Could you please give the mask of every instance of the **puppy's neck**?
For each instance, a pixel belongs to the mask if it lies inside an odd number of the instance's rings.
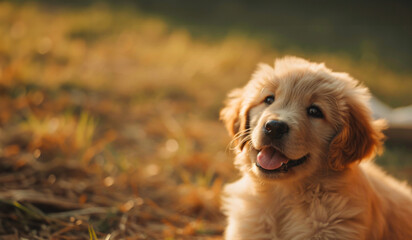
[[[358,164],[353,164],[342,170],[338,171],[328,169],[324,169],[320,170],[309,176],[305,177],[295,180],[264,180],[253,177],[246,174],[245,178],[250,178],[251,186],[255,194],[261,194],[265,195],[270,194],[277,194],[280,192],[287,194],[300,194],[317,189],[317,190],[336,192],[343,188],[347,187],[347,184],[350,179],[357,179],[361,174]],[[331,178],[334,181],[330,181]]]

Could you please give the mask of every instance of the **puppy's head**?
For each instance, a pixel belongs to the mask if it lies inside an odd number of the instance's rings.
[[[291,57],[276,60],[274,69],[267,65],[260,65],[246,86],[232,91],[220,115],[233,139],[236,146],[236,165],[243,171],[257,178],[269,180],[278,179],[298,179],[315,174],[320,171],[338,171],[347,168],[350,164],[372,156],[381,146],[383,123],[372,120],[370,109],[365,105],[370,95],[365,87],[358,86],[358,82],[345,73],[334,73],[322,64],[312,63],[302,59]]]

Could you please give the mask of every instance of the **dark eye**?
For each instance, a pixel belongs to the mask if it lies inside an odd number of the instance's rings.
[[[264,103],[268,105],[272,104],[273,103],[275,99],[274,95],[270,95],[268,96],[264,99]]]
[[[311,106],[307,109],[307,112],[310,117],[317,118],[324,118],[324,116],[322,112],[319,107],[313,105]]]

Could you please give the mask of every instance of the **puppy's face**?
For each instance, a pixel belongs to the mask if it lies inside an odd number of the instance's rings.
[[[350,163],[370,156],[380,144],[382,136],[380,129],[371,119],[369,110],[365,104],[368,96],[366,89],[357,86],[357,82],[346,74],[332,72],[322,64],[311,63],[302,59],[292,58],[287,58],[276,61],[275,68],[262,64],[251,80],[244,88],[235,90],[230,94],[226,107],[222,110],[221,115],[237,146],[237,158],[236,163],[241,170],[259,179],[268,180],[284,180],[289,179],[296,180],[316,174],[320,171],[339,170],[346,168]]]

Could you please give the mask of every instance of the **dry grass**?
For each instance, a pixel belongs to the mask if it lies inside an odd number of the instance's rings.
[[[258,61],[272,62],[274,56],[283,55],[256,40],[234,35],[215,42],[194,39],[186,30],[173,28],[163,21],[126,8],[111,10],[103,4],[81,9],[48,8],[34,3],[18,5],[7,2],[0,2],[0,142],[0,236],[4,239],[97,239],[219,239],[225,225],[219,210],[219,194],[223,184],[236,178],[227,147],[229,139],[221,123],[217,121],[219,109],[227,91],[246,82]],[[399,75],[383,67],[361,62],[353,62],[348,57],[327,55],[312,56],[300,55],[326,62],[335,69],[349,72],[361,79],[377,94],[387,100],[396,95],[397,101],[406,104],[412,89],[410,74]],[[408,173],[410,166],[400,170]]]

